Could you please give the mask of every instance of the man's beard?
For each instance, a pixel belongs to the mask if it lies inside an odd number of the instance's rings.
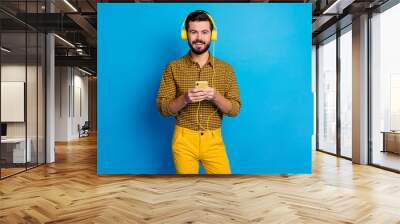
[[[189,46],[192,52],[198,55],[200,55],[204,53],[209,50],[210,45],[210,41],[207,45],[204,41],[198,40],[193,41],[192,43],[188,42],[189,44]],[[199,50],[196,49],[193,45],[197,43],[199,43],[197,42],[204,44],[206,44],[203,49]]]

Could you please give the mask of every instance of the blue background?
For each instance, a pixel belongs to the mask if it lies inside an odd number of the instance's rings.
[[[102,3],[98,5],[98,174],[166,174],[175,173],[171,152],[171,141],[175,119],[162,117],[156,108],[156,97],[162,72],[167,63],[186,54],[189,48],[187,42],[180,40],[180,27],[185,17],[189,12],[199,9],[207,10],[213,17],[218,27],[218,38],[215,48],[215,56],[230,63],[235,71],[241,94],[242,106],[240,114],[235,118],[223,117],[223,135],[233,174],[244,174],[311,173],[311,140],[313,125],[313,98],[311,88],[311,4],[273,4],[257,3],[215,4],[183,3],[166,4],[148,3],[133,4],[125,3],[113,4]]]

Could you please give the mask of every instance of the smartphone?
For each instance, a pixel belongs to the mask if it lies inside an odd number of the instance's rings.
[[[198,88],[208,88],[208,81],[196,81],[195,83],[195,87]]]

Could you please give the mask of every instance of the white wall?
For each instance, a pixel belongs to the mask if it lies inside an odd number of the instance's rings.
[[[14,82],[22,82],[26,83],[26,107],[21,108],[24,113],[26,109],[27,120],[23,122],[7,122],[7,138],[24,138],[26,134],[31,143],[32,161],[36,163],[36,158],[39,158],[39,163],[44,163],[45,138],[44,140],[45,130],[44,131],[45,122],[44,111],[45,89],[44,76],[41,66],[31,65],[25,66],[25,64],[11,63],[13,64],[3,64],[1,67],[1,81],[5,82],[9,81]],[[2,111],[10,109],[11,108],[1,108]],[[8,97],[3,95],[2,97],[8,98]],[[36,156],[38,152],[40,156]],[[14,111],[8,111],[12,113]]]
[[[2,65],[1,68],[1,81],[17,81],[26,82],[25,77],[26,73],[25,69],[25,64],[23,65],[13,64],[10,64],[6,65]],[[10,137],[25,137],[25,123],[23,122],[10,122],[12,123],[7,123],[7,136]],[[32,69],[32,67],[28,67],[28,70]],[[6,108],[1,108],[1,110],[6,110]]]
[[[70,96],[68,96],[70,80],[69,69],[66,67],[56,67],[55,70],[55,141],[68,141],[68,132],[69,127],[68,124],[69,110],[68,112],[69,105],[68,101]]]
[[[77,70],[75,70],[74,81],[74,94],[75,94],[74,98],[75,102],[74,103],[72,125],[72,133],[71,133],[74,137],[78,137],[79,133],[77,128],[78,124],[83,125],[85,121],[88,121],[88,77],[86,76],[84,77],[80,75],[83,73],[79,73],[79,75],[75,75]]]
[[[56,141],[67,141],[79,138],[78,128],[78,124],[83,125],[88,119],[88,77],[75,68],[69,67],[56,67],[55,100],[55,120],[56,125],[55,138]]]
[[[29,86],[36,86],[36,80],[32,77],[35,76],[36,78],[36,66],[29,66],[25,67],[25,65],[13,64],[6,64],[1,66],[1,81],[5,82],[10,81],[26,82],[25,77],[27,68],[27,74],[29,83]],[[28,138],[30,134],[34,132],[36,138],[36,122],[37,118],[36,111],[37,104],[36,100],[36,87],[34,88],[27,88],[27,110],[28,130]],[[25,137],[25,122],[7,122],[7,137]],[[5,110],[8,108],[1,108],[1,110]]]

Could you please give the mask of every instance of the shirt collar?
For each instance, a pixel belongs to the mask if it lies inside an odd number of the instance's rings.
[[[187,63],[192,64],[197,64],[197,62],[193,61],[193,60],[190,54],[190,50],[186,55],[185,58],[187,62]],[[215,63],[214,61],[215,59],[213,61],[214,56],[212,56],[212,55],[209,51],[209,57],[206,63],[206,64],[210,64],[213,68]]]

